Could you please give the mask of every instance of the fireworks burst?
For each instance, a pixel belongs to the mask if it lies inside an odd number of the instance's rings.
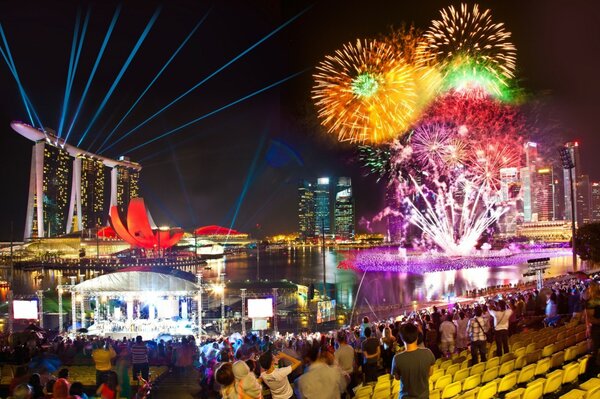
[[[395,137],[404,132],[413,121],[416,115],[417,101],[416,83],[414,77],[414,68],[405,62],[390,45],[376,41],[358,41],[354,44],[347,44],[320,63],[314,76],[315,84],[312,92],[321,122],[331,133],[336,133],[339,140],[362,143],[378,143]]]
[[[513,78],[516,65],[516,48],[510,41],[511,33],[505,30],[503,23],[494,23],[489,8],[482,12],[477,4],[471,7],[462,3],[459,9],[452,6],[440,11],[441,19],[432,21],[432,27],[424,34],[425,42],[420,48],[419,52],[420,56],[426,59],[433,59],[443,68],[445,77],[450,78],[450,84],[457,84],[456,74],[462,75],[461,81],[464,89],[465,78],[471,78],[471,84],[477,85],[478,89],[491,90],[490,94],[495,95],[499,94],[506,81]],[[468,68],[464,70],[465,60]],[[472,71],[478,71],[474,76]],[[463,67],[457,69],[461,64]]]

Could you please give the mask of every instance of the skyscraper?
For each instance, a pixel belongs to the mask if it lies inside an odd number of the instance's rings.
[[[67,232],[77,231],[102,226],[106,223],[106,207],[104,191],[106,181],[105,178],[105,166],[101,160],[82,154],[74,158],[73,163],[73,172],[71,196],[67,226]]]
[[[554,185],[553,172],[552,168],[548,166],[549,167],[538,168],[535,176],[533,190],[533,205],[534,212],[532,217],[533,221],[550,221],[555,220],[554,213],[554,204],[553,202],[554,198],[553,191]]]
[[[571,205],[571,200],[570,193],[572,182],[569,176],[569,170],[563,170],[564,176],[563,180],[564,184],[564,208],[565,220],[570,221],[572,220]],[[567,142],[565,145],[569,152],[571,159],[575,166],[572,171],[572,175],[576,182],[581,170],[579,147],[578,142]],[[574,195],[575,199],[575,215],[579,214],[577,210],[577,184],[573,184]],[[576,218],[576,222],[580,224],[583,221]]]
[[[139,197],[139,169],[133,168],[127,165],[116,165],[111,172],[111,181],[114,186],[111,190],[112,193],[111,198],[111,206],[115,205],[123,209],[127,208],[129,201],[133,198]],[[118,161],[126,162],[130,162],[129,157],[120,157]]]
[[[334,206],[334,231],[336,238],[350,240],[354,238],[355,230],[354,203],[354,198],[352,189],[351,180],[349,177],[340,177],[337,181]]]
[[[590,184],[588,175],[581,174],[577,177],[576,184],[576,208],[577,222],[579,225],[583,224],[590,223],[591,218],[590,211]]]
[[[299,185],[298,192],[298,209],[299,229],[299,233],[302,239],[306,239],[315,236],[315,211],[314,188],[314,184],[311,182],[306,180],[302,180]]]
[[[105,168],[111,168],[111,190],[110,199],[117,198],[119,170],[123,169],[128,171],[127,184],[121,184],[128,192],[122,196],[126,202],[138,195],[140,165],[125,159],[119,161],[90,153],[66,143],[51,132],[39,130],[22,122],[12,122],[11,127],[18,133],[34,142],[31,165],[27,212],[24,233],[25,241],[34,237],[52,237],[78,230],[104,225],[108,216],[108,200],[105,194],[106,179]]]
[[[31,166],[28,203],[25,227],[26,237],[43,237],[64,234],[66,226],[69,188],[70,167],[71,159],[68,153],[60,146],[52,145],[49,141],[39,140],[33,145]]]
[[[591,185],[591,222],[600,222],[600,182],[592,182]]]
[[[353,239],[355,232],[354,198],[350,177],[341,177],[336,180],[325,177],[312,180],[300,180],[298,188],[298,210],[299,234],[304,239],[320,236],[323,232],[327,234],[332,234],[343,239]],[[332,214],[333,216],[333,232],[332,228]]]
[[[317,178],[317,182],[314,193],[315,201],[315,218],[316,234],[331,234],[331,208],[330,179],[326,177]]]

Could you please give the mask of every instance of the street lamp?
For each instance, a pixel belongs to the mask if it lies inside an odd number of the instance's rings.
[[[573,174],[573,170],[575,167],[574,157],[572,156],[569,148],[563,146],[559,151],[562,163],[564,169],[569,171],[570,192],[571,212],[571,222],[572,238],[571,242],[572,246],[572,261],[573,271],[577,271],[577,259],[575,241],[576,227],[575,202],[574,187]]]

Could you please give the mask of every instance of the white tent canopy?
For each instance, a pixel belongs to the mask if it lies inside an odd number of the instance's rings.
[[[146,293],[152,296],[152,293],[167,292],[173,293],[178,292],[198,292],[199,286],[193,282],[180,277],[154,271],[138,271],[121,271],[100,276],[83,282],[74,286],[71,291],[82,294],[123,293]]]

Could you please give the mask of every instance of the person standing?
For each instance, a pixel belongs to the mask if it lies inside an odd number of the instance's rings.
[[[112,360],[116,357],[116,353],[113,347],[103,340],[96,344],[96,348],[92,352],[92,357],[95,363],[96,375],[96,388],[106,381],[106,379],[110,373],[112,368]]]
[[[589,286],[586,297],[585,308],[585,318],[587,330],[587,335],[591,340],[592,344],[591,351],[591,357],[588,361],[587,375],[594,376],[600,371],[600,361],[598,357],[600,354],[600,287],[596,281],[592,281]]]
[[[265,384],[269,387],[272,399],[290,399],[294,394],[287,377],[297,368],[302,364],[302,362],[282,352],[275,356],[272,355],[271,351],[267,351],[260,356],[259,363],[262,369],[265,370],[260,377]],[[279,368],[275,368],[275,366],[279,361],[280,358],[288,360],[292,363],[290,366]]]
[[[500,300],[497,304],[493,303],[489,303],[489,312],[494,320],[495,336],[497,356],[500,357],[504,354],[509,353],[509,346],[508,342],[509,330],[509,322],[513,312],[510,308],[508,308],[504,300]]]
[[[364,382],[367,383],[372,382],[377,380],[378,362],[381,355],[380,341],[376,338],[372,337],[372,330],[368,327],[363,331],[366,338],[362,343],[361,348],[363,356],[363,366]]]
[[[128,399],[131,395],[131,387],[129,374],[130,362],[130,352],[127,346],[123,346],[123,347],[118,355],[116,363],[115,368],[118,378],[118,384],[121,390],[121,396]]]
[[[299,377],[297,384],[300,399],[340,399],[342,394],[345,390],[347,383],[345,376],[341,368],[327,364],[327,357],[332,355],[326,352],[320,353],[320,347],[314,346],[309,349],[306,357],[309,363],[308,367],[304,374]]]
[[[469,320],[467,328],[468,333],[471,343],[471,347],[472,365],[478,364],[480,356],[482,362],[486,362],[486,341],[487,321],[482,316],[482,310],[479,306],[474,309],[475,316]]]
[[[457,321],[457,333],[456,346],[459,351],[466,349],[468,346],[469,338],[467,332],[467,327],[469,319],[465,317],[464,311],[459,311],[459,318]]]
[[[136,342],[132,345],[131,349],[132,367],[132,371],[134,380],[137,380],[140,373],[145,381],[148,381],[149,377],[149,370],[148,349],[141,336],[138,335],[136,338]]]
[[[429,399],[429,378],[432,373],[432,367],[435,362],[435,358],[431,350],[424,348],[419,348],[417,343],[418,333],[417,327],[411,323],[405,323],[400,328],[400,338],[404,342],[405,350],[395,355],[392,361],[391,375],[396,379],[400,381],[400,390],[398,396],[399,399],[407,398],[414,399]]]
[[[445,319],[441,324],[439,329],[440,335],[440,350],[443,356],[450,357],[454,353],[455,347],[455,342],[457,334],[457,328],[452,319],[453,319],[452,315],[448,314]]]

